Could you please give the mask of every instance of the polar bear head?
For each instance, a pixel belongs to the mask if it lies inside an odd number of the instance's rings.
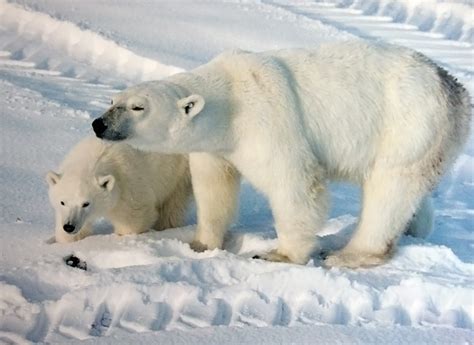
[[[196,116],[204,112],[205,100],[201,95],[191,93],[179,85],[166,81],[154,81],[140,84],[134,87],[130,88],[119,94],[112,101],[112,106],[100,117],[93,121],[92,125],[97,137],[107,140],[116,141],[125,141],[129,144],[139,149],[172,153],[183,153],[198,150],[204,138],[212,132],[209,121],[208,116]]]
[[[61,174],[51,171],[46,174],[46,180],[49,185],[49,199],[55,211],[56,217],[56,223],[55,234],[57,242],[70,242],[80,238],[81,232],[86,226],[90,227],[93,221],[99,217],[102,216],[116,204],[118,197],[118,188],[113,175],[98,176],[92,179],[84,178],[83,174],[65,172]]]

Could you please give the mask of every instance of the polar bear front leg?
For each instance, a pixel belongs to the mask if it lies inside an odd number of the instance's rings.
[[[278,238],[278,248],[264,255],[258,256],[266,260],[280,262],[290,262],[298,264],[306,264],[311,254],[318,246],[316,234],[322,227],[326,218],[328,210],[328,196],[326,183],[317,172],[317,168],[306,175],[302,174],[296,174],[294,180],[288,179],[290,173],[288,172],[285,176],[288,180],[283,183],[274,183],[275,188],[268,193],[273,214],[275,221],[275,227]]]
[[[238,203],[238,195],[240,183],[240,175],[237,171],[234,166],[224,159],[207,153],[194,153],[190,155],[190,166],[192,178],[192,183],[194,195],[196,201],[198,222],[197,229],[191,248],[200,252],[209,249],[222,248],[224,236],[235,216]]]

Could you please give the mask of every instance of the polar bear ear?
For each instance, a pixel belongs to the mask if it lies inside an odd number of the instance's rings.
[[[49,186],[53,186],[57,184],[59,181],[61,177],[61,175],[55,172],[51,171],[49,171],[46,175],[46,180],[49,185]]]
[[[197,94],[193,94],[193,95],[180,99],[177,103],[178,107],[179,108],[181,113],[186,116],[191,118],[195,116],[199,113],[201,112],[204,107],[205,103],[205,101],[203,97]]]
[[[110,191],[113,189],[115,181],[115,179],[113,175],[104,175],[106,176],[101,176],[97,178],[97,181],[100,187],[106,190]]]

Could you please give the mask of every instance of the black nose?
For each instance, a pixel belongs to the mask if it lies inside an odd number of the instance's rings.
[[[104,122],[102,118],[97,118],[92,122],[92,126],[95,133],[97,137],[102,138],[103,133],[104,133],[107,128],[107,126]]]
[[[74,231],[75,230],[75,226],[71,224],[65,224],[63,227],[64,231],[67,231],[65,232],[70,233]]]

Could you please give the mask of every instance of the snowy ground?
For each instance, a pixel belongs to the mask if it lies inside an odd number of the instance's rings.
[[[469,0],[452,2],[447,1],[345,0],[320,2],[306,1],[229,1],[223,2],[98,0],[79,2],[72,0],[0,0],[0,343],[108,343],[219,344],[411,343],[421,344],[474,343],[473,323],[474,147],[473,136],[451,172],[435,192],[436,230],[428,241],[403,238],[394,260],[378,268],[356,270],[324,269],[316,256],[305,266],[272,263],[249,259],[255,254],[275,246],[271,214],[265,200],[244,183],[242,189],[240,214],[226,243],[226,251],[195,253],[188,247],[195,226],[125,237],[117,237],[103,224],[98,234],[73,244],[45,244],[53,234],[53,215],[47,199],[45,172],[56,167],[73,144],[90,132],[91,119],[100,114],[115,91],[139,81],[159,78],[202,64],[223,50],[236,47],[253,50],[314,45],[323,41],[353,39],[385,40],[418,49],[454,73],[474,95],[473,7]],[[359,207],[358,190],[348,185],[333,185],[333,208],[321,241],[328,248],[341,247],[355,227]],[[64,265],[63,257],[73,253],[88,263],[87,272]]]

